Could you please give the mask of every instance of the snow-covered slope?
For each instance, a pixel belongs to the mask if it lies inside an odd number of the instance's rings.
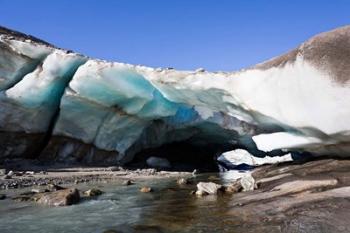
[[[147,67],[91,59],[85,56],[56,48],[35,38],[26,35],[0,28],[0,141],[0,155],[2,159],[14,157],[37,157],[54,161],[101,163],[129,162],[137,152],[144,149],[157,147],[171,142],[184,141],[202,147],[215,145],[217,149],[237,146],[246,148],[252,153],[258,155],[279,149],[309,151],[319,155],[332,155],[347,156],[350,151],[350,25],[313,37],[296,49],[286,54],[251,68],[237,72],[207,72],[200,69],[196,71],[178,71],[171,69],[155,69]]]

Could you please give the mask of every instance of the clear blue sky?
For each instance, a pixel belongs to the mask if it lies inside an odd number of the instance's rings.
[[[235,70],[249,66],[285,52],[293,48],[306,39],[315,34],[348,24],[350,24],[350,1],[346,0],[234,0],[134,0],[31,0],[0,0],[0,24],[7,27],[28,33],[61,47],[73,50],[93,57],[110,60],[157,67],[173,67],[179,69],[193,69],[201,67],[211,70]]]

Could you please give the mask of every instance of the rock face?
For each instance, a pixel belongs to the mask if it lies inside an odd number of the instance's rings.
[[[85,56],[57,48],[36,38],[0,27],[0,161],[10,158],[21,157],[37,158],[52,161],[112,164],[129,162],[137,152],[169,143],[183,141],[201,147],[215,146],[218,150],[228,147],[241,146],[253,153],[261,154],[280,149],[308,151],[318,155],[326,155],[348,156],[350,151],[350,83],[350,25],[315,36],[287,54],[245,70],[230,73],[222,72],[211,73],[202,69],[195,71],[177,71],[173,69],[155,69],[147,67],[92,59]]]

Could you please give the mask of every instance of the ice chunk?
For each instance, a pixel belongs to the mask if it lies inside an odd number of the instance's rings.
[[[323,140],[313,137],[305,136],[287,132],[276,132],[278,133],[265,134],[261,134],[254,136],[253,135],[253,139],[256,144],[258,149],[267,152],[277,149],[300,148],[307,146],[323,142],[321,141]]]
[[[217,160],[224,164],[228,167],[232,167],[244,164],[252,166],[257,166],[267,164],[272,164],[291,161],[293,160],[291,155],[290,153],[280,156],[276,156],[272,157],[268,156],[262,157],[263,158],[253,156],[252,154],[245,150],[241,149],[238,149],[226,152],[219,156]]]

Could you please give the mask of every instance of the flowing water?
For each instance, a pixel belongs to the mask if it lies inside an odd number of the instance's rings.
[[[92,187],[96,187],[104,191],[104,194],[94,199],[84,200],[76,205],[64,207],[51,207],[41,206],[32,202],[15,202],[8,198],[0,202],[0,233],[26,232],[44,233],[51,232],[103,232],[109,230],[109,232],[232,232],[232,228],[235,224],[231,216],[227,213],[230,208],[229,204],[232,196],[228,195],[216,196],[208,196],[201,198],[189,194],[195,188],[195,184],[200,181],[208,181],[208,175],[215,176],[219,179],[213,181],[223,184],[228,183],[233,179],[228,172],[223,175],[217,174],[209,174],[197,176],[192,185],[180,186],[176,184],[176,179],[165,178],[138,182],[134,185],[126,186],[116,183],[80,185],[76,186],[82,191]],[[140,193],[138,189],[144,185],[150,186],[155,190],[151,193]],[[232,176],[236,178],[236,173]]]

